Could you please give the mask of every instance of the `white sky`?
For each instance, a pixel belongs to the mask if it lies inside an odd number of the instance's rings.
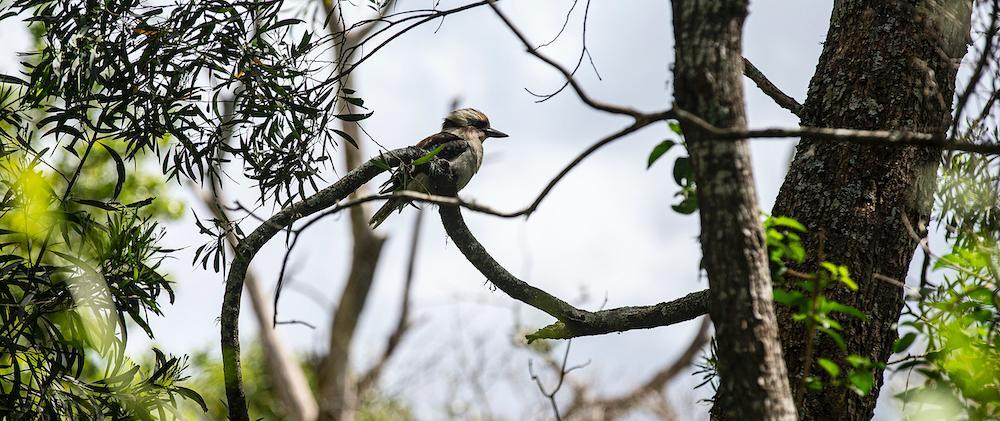
[[[488,142],[486,164],[461,196],[501,209],[523,208],[564,165],[594,141],[627,125],[628,120],[594,111],[582,104],[569,89],[540,105],[523,88],[546,93],[562,84],[560,75],[528,54],[486,7],[448,17],[436,34],[431,24],[406,34],[360,67],[354,77],[360,95],[376,113],[363,125],[386,148],[403,147],[436,131],[453,97],[488,114],[494,126],[510,134],[510,138]],[[465,212],[469,227],[500,263],[528,282],[584,307],[596,308],[607,295],[607,307],[650,304],[670,300],[707,287],[698,275],[698,217],[678,215],[669,208],[676,190],[671,174],[676,149],[647,171],[644,163],[654,144],[670,135],[664,123],[648,128],[604,148],[579,166],[556,188],[530,220],[505,219]],[[509,351],[514,313],[528,327],[546,326],[552,319],[487,288],[482,277],[447,240],[434,211],[426,213],[414,294],[414,318],[419,322],[389,369],[384,388],[407,399],[425,418],[440,416],[450,371],[514,373],[507,381],[487,381],[491,410],[510,418],[550,416],[527,373],[528,354]],[[594,98],[651,111],[670,107],[673,45],[668,1],[646,0],[627,2],[593,2],[589,17],[588,46],[603,79],[599,81],[585,64],[578,79]],[[821,0],[754,0],[744,36],[744,54],[785,92],[802,102],[828,25],[831,2]],[[298,325],[281,326],[279,333],[299,351],[323,350],[333,302],[339,294],[349,265],[347,219],[330,219],[306,233],[291,260],[291,287],[282,294],[279,318],[303,320],[320,327],[314,331]],[[189,247],[164,265],[177,283],[177,302],[151,323],[161,349],[175,353],[218,347],[222,276],[190,266],[192,252],[202,242],[190,218],[168,225],[166,247]],[[693,336],[697,321],[675,326],[574,340],[571,362],[592,361],[588,367],[572,374],[607,392],[626,390],[678,355]],[[390,218],[380,229],[390,236],[355,345],[355,366],[364,367],[380,352],[395,321],[413,215],[410,210]],[[751,146],[761,209],[771,209],[793,147],[789,140],[757,140]],[[556,34],[571,1],[546,2],[505,1],[503,7],[536,45]],[[794,125],[797,121],[748,82],[745,90],[750,126]],[[560,41],[542,51],[570,67],[579,51],[582,1]],[[15,52],[28,47],[24,31],[6,20],[0,27],[0,72],[16,70]],[[689,390],[696,379],[689,377],[669,390],[680,413],[705,418],[706,405],[690,403],[707,392]],[[251,267],[270,285],[276,280],[284,245],[276,238],[258,256]],[[255,337],[248,301],[243,301],[242,338]],[[148,346],[136,331],[129,349],[141,350]],[[256,192],[246,188],[238,194],[243,203],[252,203]],[[883,398],[879,417],[890,418]],[[441,1],[441,9],[460,4],[455,1]],[[365,150],[370,156],[376,150],[369,141]],[[198,201],[180,190],[188,204]],[[581,303],[582,290],[591,298]]]

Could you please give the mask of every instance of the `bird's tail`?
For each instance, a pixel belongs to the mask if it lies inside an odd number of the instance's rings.
[[[373,215],[369,222],[372,229],[374,229],[380,225],[386,218],[399,209],[405,206],[406,202],[405,200],[397,198],[391,198]]]

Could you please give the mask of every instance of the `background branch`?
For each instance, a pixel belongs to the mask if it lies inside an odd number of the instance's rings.
[[[744,75],[753,81],[761,91],[771,98],[781,107],[788,110],[796,116],[800,116],[802,105],[792,97],[784,93],[776,86],[758,69],[750,62],[747,58],[743,57],[744,71]]]

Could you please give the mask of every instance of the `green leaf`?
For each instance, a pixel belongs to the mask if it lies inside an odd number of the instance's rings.
[[[333,129],[334,132],[346,141],[352,145],[356,148],[359,148],[358,144],[354,138],[352,136],[345,132],[341,130],[335,129]]]
[[[376,167],[381,169],[384,170],[391,170],[391,166],[383,159],[373,160],[372,162]]]
[[[335,117],[341,120],[351,122],[355,122],[363,120],[368,118],[373,115],[373,112],[370,112],[366,114],[358,114],[352,113],[335,115]]]
[[[355,97],[341,96],[340,98],[344,99],[344,100],[353,105],[364,108],[364,100],[361,98]]]
[[[114,161],[117,174],[117,178],[113,193],[113,198],[117,199],[122,190],[126,177],[124,162],[121,156],[112,148],[103,143],[99,143],[108,153]]]
[[[432,160],[440,151],[444,149],[445,145],[439,145],[438,147],[417,159],[413,161],[412,165],[414,166],[424,164]]]
[[[827,311],[834,312],[838,312],[846,314],[852,316],[861,320],[867,319],[867,315],[860,310],[852,306],[833,301],[831,301],[826,303],[826,307]]]
[[[653,149],[648,158],[647,169],[651,168],[654,163],[674,146],[677,143],[669,139],[661,142],[657,145]]]
[[[104,202],[95,200],[85,199],[75,199],[74,202],[85,205],[91,206],[107,211],[116,211],[120,209],[111,204]]]
[[[672,209],[676,212],[686,215],[692,214],[698,210],[698,206],[696,198],[694,196],[685,198],[682,202],[678,204],[672,205]]]
[[[816,329],[830,337],[837,345],[841,350],[846,351],[846,345],[841,335],[837,332],[829,328],[821,326],[818,326]]]
[[[847,355],[846,359],[852,366],[856,368],[863,367],[867,367],[871,365],[871,361],[866,357],[861,356],[856,354],[852,354],[848,356]]]
[[[865,371],[861,372],[852,372],[847,376],[855,392],[861,396],[865,396],[870,392],[874,385],[874,376],[869,371]]]
[[[668,120],[667,123],[670,130],[676,134],[680,136],[684,136],[683,135],[682,129],[680,123],[676,120]]]
[[[778,288],[774,288],[773,293],[774,301],[786,305],[791,306],[801,301],[805,297],[800,292],[794,291],[790,292],[783,289]]]
[[[840,373],[840,369],[838,365],[832,361],[828,359],[824,358],[818,358],[817,363],[833,378],[837,378]]]
[[[690,163],[690,158],[685,156],[686,157],[680,157],[675,161],[673,171],[673,176],[676,183],[680,186],[684,186],[688,184],[688,182],[692,181],[692,169]]]
[[[195,402],[204,412],[208,413],[208,408],[206,403],[204,399],[200,394],[193,390],[185,387],[180,386],[176,386],[175,389],[177,392],[186,398]]]
[[[779,216],[777,217],[771,217],[770,222],[775,226],[779,226],[788,228],[796,230],[802,232],[806,232],[806,227],[799,222],[793,218],[784,216]]]
[[[893,353],[899,353],[904,351],[910,347],[916,338],[916,333],[912,332],[908,332],[903,336],[899,338],[894,342],[893,349]]]

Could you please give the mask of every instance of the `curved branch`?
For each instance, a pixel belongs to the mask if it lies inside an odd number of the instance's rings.
[[[443,225],[448,235],[463,254],[483,275],[499,289],[511,297],[538,309],[556,318],[558,322],[529,335],[527,340],[544,339],[561,339],[670,325],[695,318],[708,312],[708,291],[696,292],[674,301],[650,306],[617,308],[593,312],[577,308],[554,296],[515,277],[494,260],[468,229],[461,214],[460,208],[454,205],[441,205],[439,211]],[[435,173],[432,182],[440,194],[454,193],[454,184],[448,178]]]
[[[293,204],[272,216],[239,242],[227,278],[221,315],[221,342],[226,390],[230,419],[238,421],[249,421],[240,368],[240,354],[238,323],[243,285],[249,263],[263,245],[282,229],[302,218],[334,205],[377,175],[385,171],[385,167],[375,163],[382,161],[390,166],[395,166],[422,157],[427,152],[419,148],[411,147],[390,151],[378,159],[369,160],[332,185],[299,202]]]

